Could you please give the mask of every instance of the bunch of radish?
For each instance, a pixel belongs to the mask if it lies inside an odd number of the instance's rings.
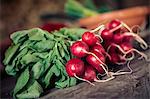
[[[80,80],[85,81],[93,85],[92,81],[99,82],[105,82],[115,78],[114,76],[117,75],[132,73],[132,69],[130,68],[129,64],[127,64],[130,71],[128,72],[110,72],[109,68],[107,67],[108,63],[120,65],[120,64],[124,64],[128,63],[134,58],[135,54],[134,52],[136,52],[142,56],[140,58],[144,57],[147,61],[147,56],[143,53],[133,48],[131,41],[134,39],[139,42],[141,46],[143,49],[147,49],[148,46],[142,38],[137,34],[133,33],[131,29],[124,23],[118,20],[113,20],[106,25],[107,26],[102,25],[95,29],[90,31],[85,32],[82,36],[82,40],[77,41],[73,43],[70,47],[70,49],[71,53],[77,58],[70,59],[66,64],[66,70],[67,74],[71,77],[75,77]],[[107,79],[100,79],[99,80],[98,75],[104,76],[105,74],[107,77]]]

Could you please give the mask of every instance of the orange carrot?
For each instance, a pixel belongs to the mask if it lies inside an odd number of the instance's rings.
[[[138,7],[128,8],[121,10],[110,12],[102,14],[97,15],[95,16],[84,18],[79,19],[78,24],[82,26],[88,26],[92,25],[91,26],[96,24],[101,23],[101,22],[106,20],[109,21],[113,19],[120,19],[133,18],[137,16],[141,16],[145,15],[150,14],[150,7],[144,6],[140,7]]]
[[[144,22],[145,18],[144,16],[140,16],[131,18],[122,19],[118,19],[120,20],[127,24],[130,28],[131,27],[135,25],[139,25],[139,26]],[[92,25],[90,25],[84,26],[88,29],[93,29],[103,24],[106,25],[106,23],[107,23],[111,20],[106,21],[108,22],[100,23],[96,23]]]

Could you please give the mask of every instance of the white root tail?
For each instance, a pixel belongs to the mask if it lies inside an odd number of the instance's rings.
[[[100,30],[102,28],[106,26],[103,25],[101,25],[99,26],[93,30],[89,31],[93,33]]]
[[[110,78],[103,80],[94,79],[95,82],[107,82],[114,79],[116,77],[112,76]]]
[[[109,45],[107,49],[107,53],[108,53],[111,47],[114,46],[118,48],[123,54],[126,54],[126,52],[118,45],[114,43],[110,45]]]
[[[130,71],[124,72],[126,71],[121,71],[121,70],[114,73],[115,72],[108,72],[113,76],[122,75],[127,74],[131,74],[133,71],[131,67],[130,66],[130,61],[128,61],[127,66],[129,70]]]
[[[84,81],[90,84],[91,85],[95,86],[95,84],[85,79],[78,77],[75,73],[74,76],[75,77],[80,80],[83,81]]]
[[[98,61],[102,63],[101,65],[100,63],[100,65],[108,76],[109,76],[108,69],[107,65],[98,58],[94,53],[89,52],[86,54],[90,54],[94,56]],[[106,67],[107,68],[104,67],[105,65]],[[104,66],[103,67],[103,65],[104,65]]]
[[[132,28],[131,30],[130,27],[126,24],[123,22],[120,23],[123,25],[127,30],[128,28],[128,31],[132,32]]]
[[[101,36],[97,35],[95,36],[100,38],[100,43],[104,42],[103,41],[103,38],[102,40]]]
[[[137,59],[145,58],[146,62],[147,61],[149,60],[147,55],[141,52],[136,49],[132,49],[126,52],[126,54],[127,54],[131,52],[135,52],[139,54],[140,55],[142,56]]]

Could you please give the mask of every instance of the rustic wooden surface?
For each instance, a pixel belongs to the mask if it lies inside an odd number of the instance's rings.
[[[45,96],[40,99],[150,99],[150,62],[146,62],[145,60],[139,60],[135,59],[135,60],[131,62],[131,68],[133,69],[133,73],[130,75],[125,75],[115,76],[117,77],[113,80],[106,83],[96,83],[95,82],[96,86],[92,86],[84,82],[77,85],[76,86],[64,89],[54,90]],[[150,58],[150,50],[149,50],[145,52]],[[126,70],[126,68],[123,68],[123,70]]]

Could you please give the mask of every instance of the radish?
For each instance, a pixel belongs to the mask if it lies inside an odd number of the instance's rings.
[[[96,77],[96,73],[93,67],[89,65],[88,65],[86,66],[85,67],[85,72],[83,76],[83,78],[89,81],[94,81],[94,79],[98,79]]]
[[[95,51],[92,51],[92,54],[93,52],[96,56],[95,58],[95,56],[90,54],[86,57],[86,61],[90,64],[97,70],[98,70],[99,73],[103,74],[105,72],[104,69],[105,67],[102,66],[106,64],[104,64],[105,60],[105,59],[103,55]]]
[[[76,41],[75,44],[74,42],[70,48],[72,54],[78,57],[82,57],[86,56],[89,50],[89,48],[87,44],[82,41]]]
[[[94,33],[90,32],[85,32],[82,36],[82,41],[86,43],[88,46],[92,46],[96,44],[97,40],[97,39]]]
[[[77,58],[72,58],[74,59],[71,59],[67,62],[65,66],[66,66],[66,71],[69,77],[70,75],[70,77],[81,76],[84,72],[84,67],[85,69],[84,64],[85,63],[81,60]]]
[[[108,54],[100,43],[96,43],[92,48],[91,50],[96,51],[103,54],[105,56],[109,56],[107,57],[111,58],[109,54]]]
[[[86,65],[84,76],[83,74],[83,78],[91,82],[95,81],[96,82],[106,82],[111,80],[114,79],[114,76],[112,76],[109,78],[105,80],[98,80],[96,74],[96,73],[93,67],[89,65],[87,67]]]
[[[112,20],[108,25],[108,27],[107,28],[102,25],[95,29],[84,33],[82,36],[82,41],[77,41],[71,45],[70,49],[72,54],[77,57],[81,58],[90,65],[84,66],[84,64],[82,60],[83,66],[83,67],[79,65],[81,60],[79,59],[80,61],[68,62],[67,61],[66,70],[67,72],[70,77],[75,77],[80,80],[85,81],[93,85],[92,81],[99,82],[105,82],[110,80],[114,78],[115,75],[119,75],[132,73],[132,70],[129,65],[130,61],[135,57],[135,52],[141,55],[140,59],[144,57],[147,61],[148,60],[147,56],[143,53],[133,48],[130,41],[134,39],[139,42],[141,47],[145,50],[148,46],[142,38],[138,35],[132,32],[132,30],[124,23],[118,20]],[[115,64],[121,65],[127,63],[127,65],[130,70],[129,72],[124,72],[118,71],[114,73],[115,72],[110,72],[108,71],[108,67],[105,63],[106,61],[105,57],[107,56],[109,57],[109,61],[108,62]],[[106,74],[109,78],[105,80],[99,80],[96,74],[96,70],[100,75],[102,75]],[[93,34],[97,31],[99,31],[99,35]],[[69,65],[67,64],[72,64],[73,62],[73,65]],[[78,70],[78,66],[82,68],[80,68]],[[101,44],[103,41],[103,46]]]
[[[122,42],[126,42],[131,43],[133,39],[133,37],[131,36],[123,36],[122,41]]]
[[[122,43],[120,46],[123,50],[125,52],[124,55],[125,53],[124,57],[130,56],[133,56],[129,58],[130,60],[134,58],[134,56],[135,56],[133,52],[135,52],[139,54],[140,55],[142,56],[138,59],[141,59],[143,56],[148,62],[148,58],[146,54],[145,56],[145,54],[141,52],[136,49],[133,48],[131,44],[127,43]],[[133,55],[131,55],[131,54],[132,54]]]
[[[94,84],[87,80],[79,77],[80,76],[82,76],[84,72],[85,66],[84,67],[84,62],[81,60],[77,58],[72,58],[74,59],[71,59],[67,62],[65,66],[66,66],[66,71],[69,77],[74,77],[80,80],[85,81],[91,84],[91,85],[95,85]]]
[[[121,45],[113,44],[112,44],[108,47],[107,52],[109,52],[109,50],[110,50],[112,46],[118,48],[119,51],[123,54],[123,58],[125,58],[125,60],[132,60],[134,57],[135,56],[133,52],[135,52],[139,54],[140,55],[142,56],[138,59],[144,58],[148,61],[149,61],[147,55],[146,55],[143,53],[135,49],[128,43],[122,43]],[[130,56],[128,59],[127,56]]]
[[[103,47],[100,43],[97,43],[90,49],[96,51],[103,54],[104,56],[105,54],[106,53],[104,48]]]
[[[129,39],[134,38],[138,43],[139,41],[140,45],[143,49],[147,49],[148,47],[147,43],[137,34],[130,32],[126,32],[122,34],[124,38],[128,38]]]
[[[115,33],[113,37],[114,43],[118,44],[122,43],[123,37],[123,35],[119,33],[116,34]]]
[[[111,53],[117,53],[118,50],[116,46],[117,44],[110,42],[107,43],[106,41],[106,46],[105,44],[106,48],[105,46],[106,52],[110,54]]]
[[[101,32],[100,30],[100,36],[105,40],[111,40],[113,36],[113,33],[109,31],[109,30],[105,28],[105,30],[104,28]]]
[[[89,52],[89,48],[87,44],[82,41],[76,41],[75,44],[74,42],[70,48],[71,52],[74,56],[80,57],[84,57],[88,54],[90,54],[94,56],[95,56],[93,53]]]
[[[108,29],[113,29],[119,26],[120,24],[121,26],[121,22],[120,21],[115,19],[116,20],[111,20],[113,21],[109,22],[108,27]]]
[[[120,47],[126,52],[132,49],[133,48],[131,44],[127,42],[123,42],[125,43],[122,43],[121,42]]]
[[[143,49],[147,49],[148,47],[148,45],[146,43],[141,37],[134,33],[132,31],[129,27],[129,26],[125,24],[125,23],[118,20],[113,20],[108,24],[108,28],[110,32],[112,32],[117,31],[115,30],[121,31],[121,28],[122,26],[126,28],[126,30],[127,28],[129,32],[127,32],[123,33],[123,38],[126,37],[126,38],[130,38],[131,36],[140,43],[140,45]]]
[[[118,63],[120,59],[117,53],[112,53],[110,54],[111,58],[110,62],[116,64]]]
[[[116,29],[118,33],[118,31],[122,31],[121,30],[122,25],[124,27],[129,31],[132,32],[132,31],[129,27],[128,25],[123,22],[120,21],[116,19],[112,20],[108,25],[108,29],[112,32],[116,31]]]

